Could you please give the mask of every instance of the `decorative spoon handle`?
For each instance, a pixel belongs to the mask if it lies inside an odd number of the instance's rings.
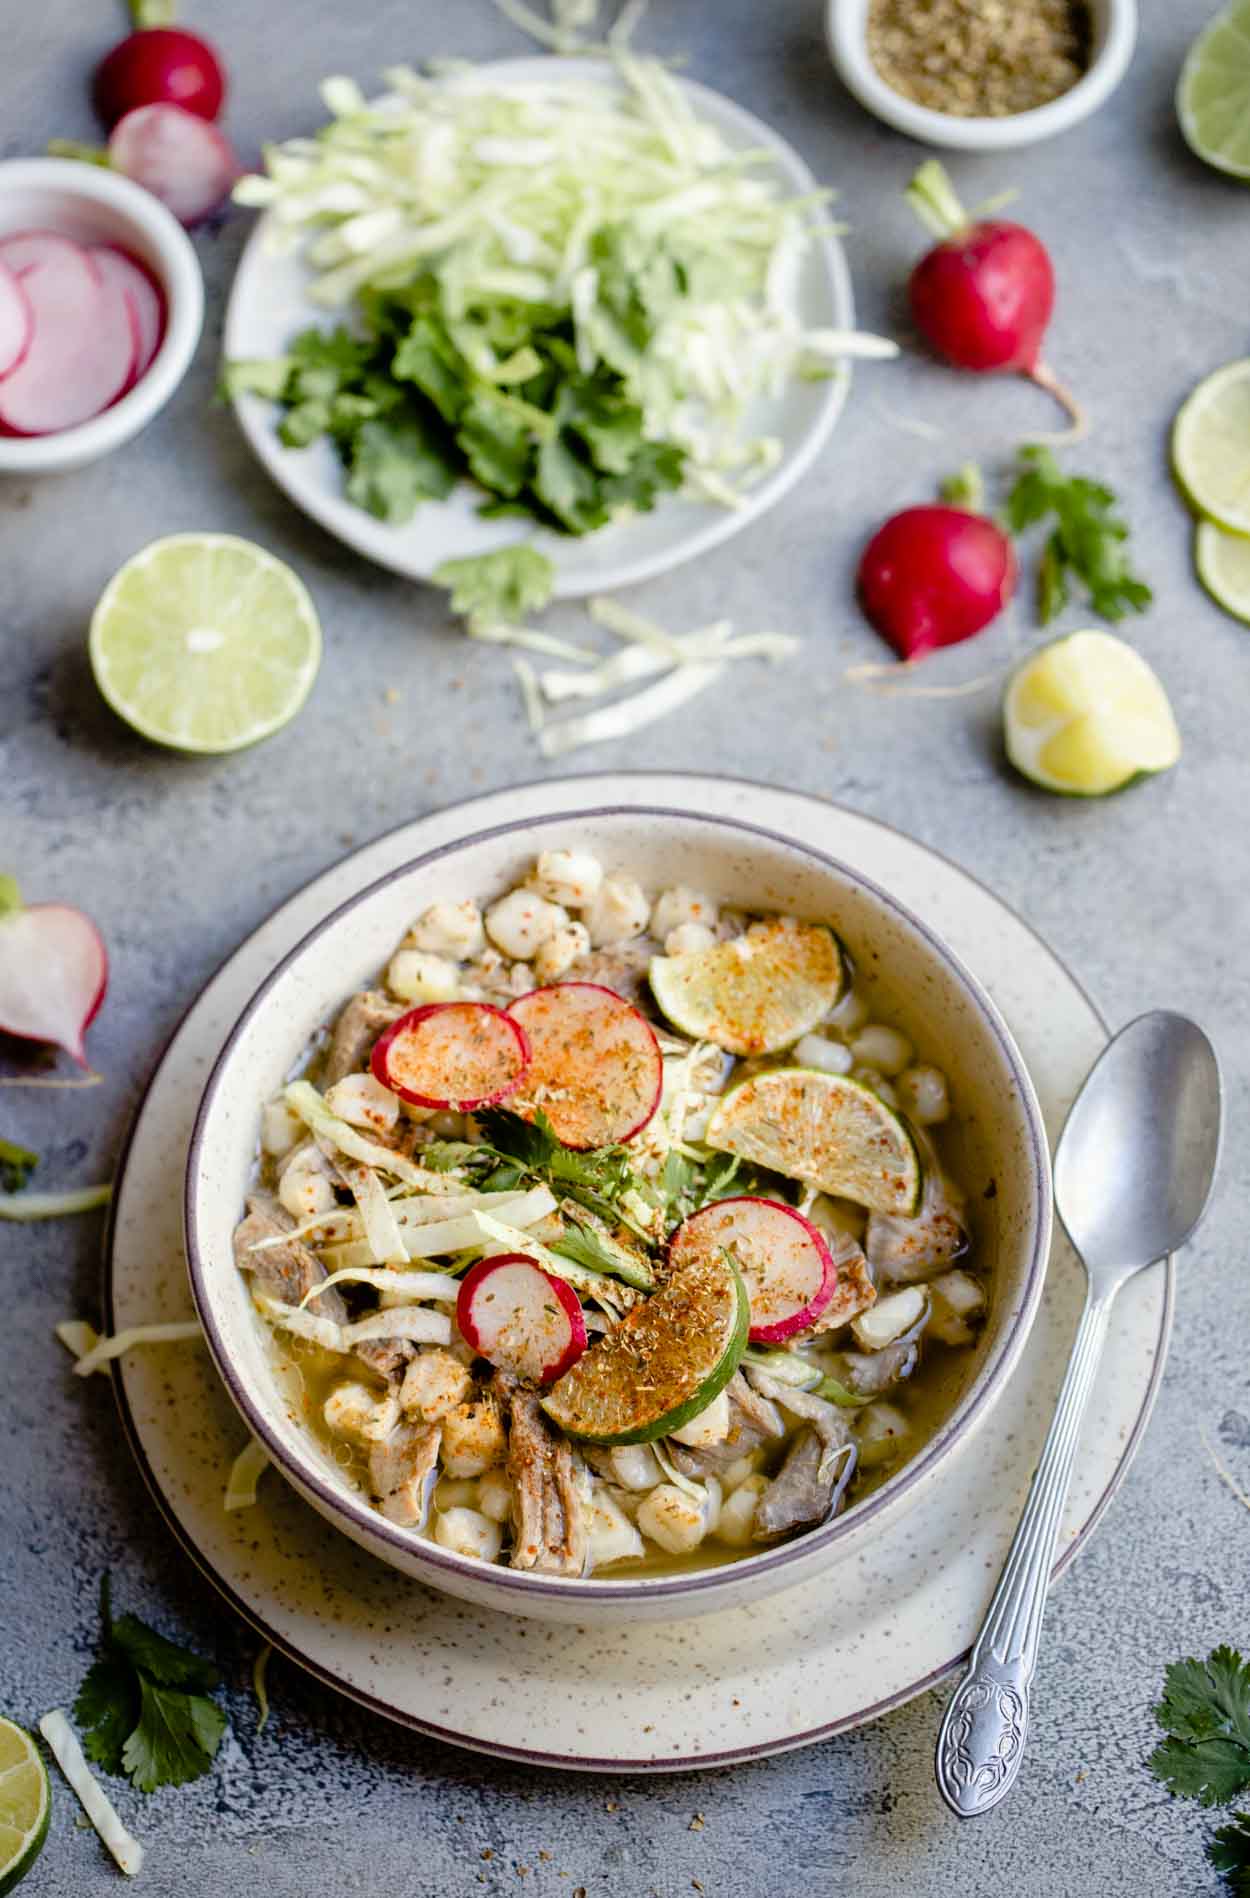
[[[1113,1293],[1087,1300],[1052,1423],[1006,1562],[965,1673],[947,1707],[938,1737],[935,1766],[938,1786],[948,1806],[959,1817],[977,1817],[996,1806],[1013,1784],[1022,1762],[1029,1715],[1029,1688],[1035,1671],[1052,1562],[1080,1426],[1105,1341]]]

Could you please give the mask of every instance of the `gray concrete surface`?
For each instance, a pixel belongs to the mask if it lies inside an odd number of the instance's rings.
[[[964,381],[916,356],[860,377],[837,435],[798,493],[715,555],[633,596],[678,628],[730,609],[745,625],[780,624],[804,637],[803,662],[729,686],[632,744],[584,755],[587,767],[698,764],[820,791],[898,824],[969,865],[1045,933],[1116,1022],[1157,1001],[1192,1010],[1220,1041],[1230,1083],[1232,1132],[1217,1213],[1183,1264],[1175,1342],[1159,1408],[1129,1482],[1050,1610],[1030,1756],[1014,1800],[991,1821],[960,1829],[939,1804],[929,1772],[936,1699],[798,1755],[714,1775],[653,1782],[540,1776],[420,1742],[275,1663],[273,1723],[256,1739],[246,1680],[252,1650],[156,1520],[119,1438],[107,1387],[72,1384],[51,1324],[97,1304],[98,1234],[92,1222],[0,1234],[5,1302],[0,1539],[0,1708],[28,1720],[73,1694],[91,1645],[96,1577],[108,1564],[124,1602],[220,1657],[231,1682],[232,1735],[211,1778],[144,1802],[122,1787],[118,1803],[152,1848],[146,1887],[164,1895],[532,1892],[717,1897],[840,1891],[866,1898],[1154,1898],[1215,1890],[1201,1853],[1209,1818],[1169,1799],[1143,1769],[1164,1662],[1247,1634],[1247,1519],[1203,1452],[1204,1431],[1250,1488],[1244,1251],[1247,874],[1246,630],[1210,605],[1191,575],[1188,522],[1166,474],[1166,430],[1175,406],[1202,372],[1245,351],[1250,198],[1188,157],[1173,127],[1171,88],[1205,0],[1152,0],[1129,80],[1099,116],[1050,146],[955,167],[969,200],[1011,184],[1053,251],[1061,285],[1050,356],[1090,405],[1095,428],[1079,460],[1122,494],[1157,602],[1130,634],[1167,681],[1187,743],[1179,771],[1121,798],[1085,805],[1034,795],[1001,764],[993,695],[940,701],[886,698],[843,681],[846,666],[879,655],[850,598],[854,559],[870,526],[968,455],[993,464],[1054,418],[1044,397],[1023,384]],[[215,966],[276,902],[353,845],[408,816],[475,791],[539,775],[504,663],[458,638],[433,596],[364,565],[294,513],[250,460],[228,414],[210,403],[223,301],[247,222],[238,215],[196,239],[209,284],[209,328],[193,373],[166,414],[122,454],[72,477],[0,484],[0,857],[34,896],[72,899],[98,916],[113,955],[113,988],[90,1042],[104,1085],[82,1093],[0,1092],[0,1131],[44,1149],[49,1184],[106,1175],[163,1040]],[[191,527],[258,537],[298,567],[316,596],[329,638],[320,685],[297,723],[253,754],[211,763],[158,754],[118,726],[93,692],[83,646],[91,605],[116,565],[154,535]],[[656,0],[646,41],[782,128],[841,194],[857,300],[866,325],[895,330],[917,234],[899,195],[918,150],[866,118],[836,87],[822,47],[818,0]],[[185,10],[225,48],[234,81],[228,124],[242,151],[317,123],[316,79],[434,53],[489,56],[525,50],[484,0],[446,6],[189,0]],[[51,134],[91,136],[84,79],[114,29],[109,7],[44,0],[5,21],[0,149],[35,152]],[[59,1787],[54,1826],[30,1898],[78,1898],[116,1888],[117,1875]],[[1006,656],[1003,630],[934,666],[932,678],[961,679]]]

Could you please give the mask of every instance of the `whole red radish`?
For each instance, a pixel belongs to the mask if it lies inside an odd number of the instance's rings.
[[[93,79],[93,99],[99,116],[110,129],[129,112],[146,105],[173,104],[210,122],[219,116],[227,90],[221,64],[212,46],[197,35],[174,27],[141,27],[113,48],[98,65]]]
[[[986,516],[946,504],[911,507],[888,519],[872,538],[862,555],[858,576],[861,601],[871,623],[904,660],[914,660],[942,646],[953,645],[980,632],[1002,609],[1013,594],[1018,571],[1010,538]]]
[[[108,959],[100,934],[88,917],[70,906],[52,903],[23,906],[17,884],[11,876],[0,876],[0,1031],[24,1039],[61,1046],[85,1067],[84,1034],[103,1002],[108,980]]]
[[[1027,376],[1049,392],[1068,410],[1076,432],[1084,432],[1084,417],[1080,407],[1041,360],[1041,346],[1054,308],[1055,282],[1051,260],[1041,241],[1027,228],[1007,220],[975,217],[964,210],[941,163],[932,159],[919,168],[906,192],[907,200],[926,227],[941,240],[916,265],[908,284],[914,322],[935,352],[955,366],[975,373],[1012,372]]]

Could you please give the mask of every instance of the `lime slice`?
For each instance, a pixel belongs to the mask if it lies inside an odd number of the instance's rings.
[[[677,1270],[661,1290],[637,1306],[586,1350],[543,1399],[543,1409],[566,1434],[591,1443],[624,1445],[653,1441],[681,1428],[710,1404],[736,1371],[747,1342],[750,1314],[747,1290],[729,1254],[723,1251]]]
[[[1048,790],[1080,796],[1100,796],[1172,767],[1180,756],[1181,740],[1165,691],[1147,662],[1122,640],[1101,631],[1081,631],[1053,641],[1019,668],[1008,685],[1004,705],[1005,745],[1012,764],[1029,780]]]
[[[848,1077],[803,1068],[779,1068],[748,1078],[726,1094],[707,1129],[707,1144],[876,1211],[910,1218],[918,1208],[922,1181],[920,1159],[906,1122],[867,1086]]]
[[[1176,417],[1172,433],[1172,459],[1175,475],[1194,507],[1232,533],[1250,533],[1250,358],[1231,363],[1204,379],[1189,396]]]
[[[732,1054],[747,1055],[781,1051],[818,1023],[837,1001],[845,977],[839,942],[830,928],[775,918],[753,924],[742,937],[682,956],[653,958],[648,976],[654,997],[668,1020],[683,1033],[700,1040],[710,1040]]]
[[[1198,575],[1206,589],[1222,608],[1235,617],[1250,623],[1250,537],[1228,533],[1211,521],[1198,524],[1195,536],[1195,558]]]
[[[48,1828],[50,1811],[50,1785],[43,1759],[31,1735],[14,1723],[0,1716],[0,1895],[11,1891],[29,1871],[43,1848]]]
[[[1213,18],[1193,43],[1183,65],[1175,101],[1183,135],[1194,153],[1211,165],[1238,178],[1250,178],[1250,0],[1237,0]]]
[[[192,753],[224,753],[245,747],[277,731],[295,715],[309,693],[321,661],[321,631],[308,590],[291,569],[258,546],[232,535],[186,534],[155,541],[124,565],[105,589],[92,618],[88,651],[97,685],[112,709],[146,739]]]

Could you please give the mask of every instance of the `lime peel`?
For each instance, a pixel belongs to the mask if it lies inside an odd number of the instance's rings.
[[[1172,428],[1171,447],[1173,469],[1182,490],[1196,510],[1230,533],[1250,534],[1250,357],[1226,364],[1202,380],[1182,405]]]
[[[51,1798],[47,1769],[32,1736],[18,1724],[0,1716],[0,1853],[8,1854],[0,1860],[0,1894],[11,1892],[32,1868],[45,1843],[50,1818]]]

